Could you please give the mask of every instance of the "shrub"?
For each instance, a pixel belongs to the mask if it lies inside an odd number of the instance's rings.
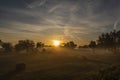
[[[25,70],[26,68],[26,64],[24,63],[19,63],[15,65],[17,66],[16,67],[15,72],[20,72]]]

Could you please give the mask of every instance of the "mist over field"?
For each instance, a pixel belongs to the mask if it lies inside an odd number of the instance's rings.
[[[114,54],[108,51],[107,53],[104,49],[96,49],[94,54],[91,48],[83,49],[71,49],[63,48],[59,47],[57,48],[51,47],[53,48],[47,48],[47,51],[43,52],[35,53],[28,53],[22,52],[24,53],[18,53],[8,54],[0,53],[0,74],[1,78],[0,80],[54,80],[52,79],[59,80],[96,80],[100,79],[100,75],[99,74],[100,70],[105,69],[109,67],[116,66],[119,68],[120,62],[120,54]],[[24,63],[26,66],[25,70],[22,71],[17,73],[18,72],[13,72],[16,68],[16,64],[18,64],[19,63]],[[108,76],[112,76],[112,74]],[[117,73],[116,71],[115,75]],[[107,74],[109,73],[104,73]]]
[[[0,80],[120,80],[120,0],[0,0]]]

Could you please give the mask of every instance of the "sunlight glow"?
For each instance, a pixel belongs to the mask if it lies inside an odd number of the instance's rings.
[[[53,40],[53,45],[55,46],[59,46],[60,45],[60,41],[58,40]]]

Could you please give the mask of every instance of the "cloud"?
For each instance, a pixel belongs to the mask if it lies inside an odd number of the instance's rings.
[[[61,7],[63,7],[61,5],[57,5],[53,7],[47,12],[51,13],[55,11]]]
[[[32,8],[40,7],[44,5],[45,4],[47,0],[34,0],[30,1],[26,0],[23,0],[27,6],[27,7]]]
[[[54,38],[57,36],[59,36],[67,40],[74,40],[78,42],[81,41],[81,42],[86,41],[86,42],[90,40],[90,39],[94,39],[100,34],[103,32],[105,32],[113,30],[113,27],[119,29],[120,29],[119,25],[120,9],[119,11],[120,5],[120,1],[118,0],[108,0],[110,1],[102,0],[20,0],[22,1],[14,0],[10,1],[8,0],[8,2],[2,1],[0,4],[0,29],[2,30],[1,33],[3,34],[8,33],[12,33],[7,35],[12,35],[13,32],[17,35],[21,33],[22,34],[30,35],[42,36],[43,39],[46,39],[46,37],[49,37],[49,40],[51,35],[55,37]]]

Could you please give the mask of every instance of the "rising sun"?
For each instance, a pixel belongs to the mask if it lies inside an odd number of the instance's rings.
[[[53,45],[55,46],[59,46],[60,45],[60,41],[58,40],[53,40]]]

